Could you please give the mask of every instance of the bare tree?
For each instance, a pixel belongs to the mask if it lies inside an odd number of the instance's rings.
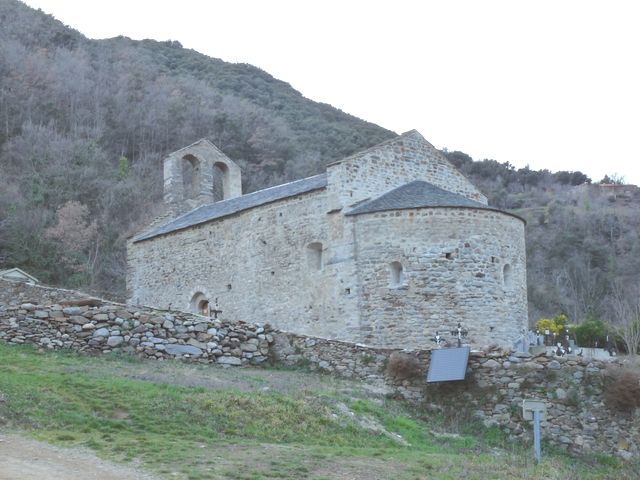
[[[46,230],[45,236],[60,243],[64,249],[64,253],[61,259],[66,263],[69,268],[78,273],[86,273],[93,277],[99,252],[99,241],[97,223],[91,219],[88,207],[76,201],[69,201],[57,210],[57,223]]]
[[[597,315],[600,309],[601,300],[605,293],[603,289],[602,274],[600,270],[592,265],[590,256],[584,252],[577,252],[560,271],[556,281],[558,287],[564,295],[562,302],[566,311],[573,322],[581,323],[591,315]]]
[[[616,282],[613,287],[612,295],[610,296],[610,300],[613,313],[615,317],[613,322],[617,332],[622,338],[627,348],[628,353],[634,356],[638,353],[638,349],[640,345],[640,289],[636,288],[632,291],[631,289],[625,289],[621,282]]]

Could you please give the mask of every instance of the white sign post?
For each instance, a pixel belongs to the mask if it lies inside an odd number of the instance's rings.
[[[540,439],[541,435],[540,428],[540,422],[546,419],[546,403],[540,400],[526,399],[523,402],[523,416],[524,420],[533,420],[534,424],[534,448],[536,463],[540,463],[541,459],[541,452]]]

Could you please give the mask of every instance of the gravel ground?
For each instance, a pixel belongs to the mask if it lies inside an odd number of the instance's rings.
[[[75,449],[61,448],[12,434],[8,435],[0,434],[0,480],[43,480],[47,479],[66,480],[154,480],[158,478],[129,466],[124,466],[102,460],[86,449]]]

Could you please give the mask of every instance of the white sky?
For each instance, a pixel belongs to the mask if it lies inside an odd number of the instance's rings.
[[[623,175],[627,182],[640,184],[640,155],[636,144],[640,130],[640,1],[534,0],[447,0],[435,1],[321,0],[173,0],[25,0],[28,5],[39,8],[93,39],[123,35],[136,39],[178,40],[186,47],[226,61],[250,63],[287,82],[309,98],[326,103],[399,133],[416,128],[435,146],[464,151],[476,159],[489,158],[535,169],[580,170],[597,182],[607,173]]]

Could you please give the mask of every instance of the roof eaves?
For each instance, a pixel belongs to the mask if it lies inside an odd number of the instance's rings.
[[[286,195],[280,196],[276,196],[258,203],[242,206],[235,210],[201,219],[185,225],[162,231],[173,223],[177,223],[179,220],[192,215],[202,209],[210,208],[213,204],[209,204],[203,205],[181,215],[162,225],[157,227],[152,230],[134,238],[132,243],[136,243],[154,238],[160,236],[180,231],[199,225],[240,213],[254,208],[272,203],[299,195],[308,193],[326,188],[326,174],[321,174],[271,187],[241,196],[226,200],[226,202],[238,201],[240,199],[246,200],[259,195],[264,195],[270,191],[287,188],[297,183],[308,182],[313,182],[308,188],[296,191]],[[215,203],[220,204],[223,202],[216,202]]]
[[[347,216],[355,216],[378,213],[382,212],[399,210],[424,209],[454,209],[477,210],[485,210],[504,214],[515,218],[521,221],[526,225],[527,221],[522,217],[514,213],[496,208],[482,205],[476,206],[450,206],[441,205],[437,206],[419,206],[393,207],[387,207],[372,211],[355,212],[351,211],[344,214]]]

